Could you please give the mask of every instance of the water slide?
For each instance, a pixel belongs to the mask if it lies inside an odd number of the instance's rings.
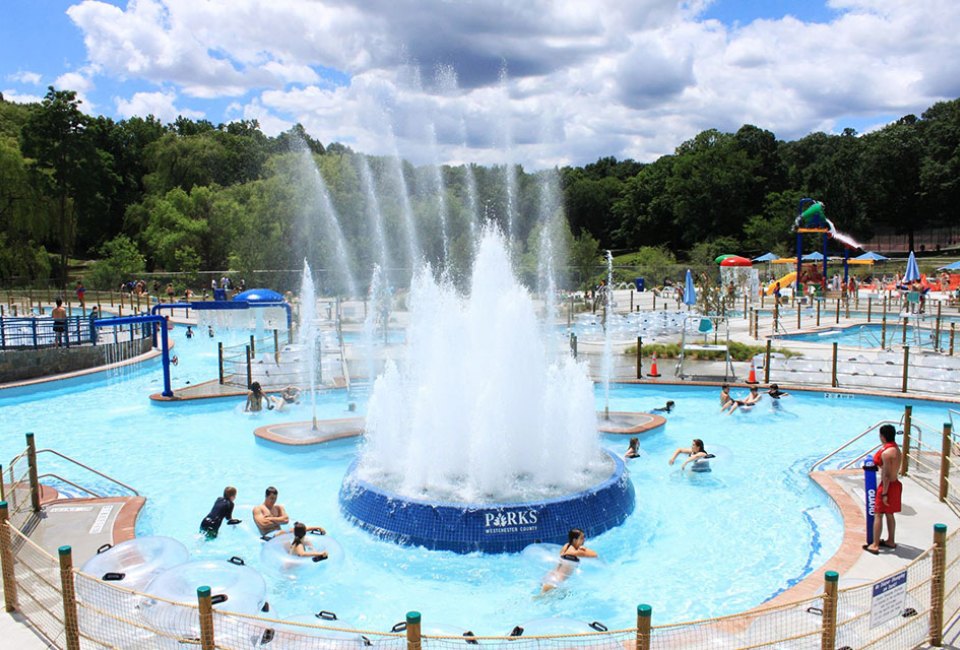
[[[782,288],[790,286],[794,281],[796,277],[796,271],[792,271],[771,283],[766,287],[765,292],[766,295],[772,295],[778,282]]]

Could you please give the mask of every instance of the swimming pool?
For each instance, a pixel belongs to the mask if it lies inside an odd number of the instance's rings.
[[[638,505],[624,525],[587,542],[602,558],[548,597],[536,597],[550,561],[532,561],[522,555],[460,555],[384,543],[348,524],[340,513],[337,495],[343,474],[355,455],[358,440],[343,440],[296,453],[255,442],[253,428],[274,421],[310,419],[310,407],[304,403],[285,413],[242,414],[242,397],[172,405],[152,404],[146,397],[160,388],[160,366],[154,361],[117,373],[0,393],[4,425],[0,458],[8,459],[22,449],[24,431],[34,431],[40,446],[54,448],[136,487],[148,500],[137,526],[138,535],[165,534],[185,542],[195,559],[220,559],[238,555],[265,574],[273,614],[280,618],[324,610],[334,611],[346,625],[385,631],[411,609],[422,611],[426,620],[472,629],[476,634],[506,634],[514,625],[553,615],[601,621],[612,629],[634,625],[636,603],[651,603],[660,622],[688,620],[746,610],[785,590],[819,567],[838,549],[842,534],[840,517],[822,491],[807,477],[807,469],[817,459],[879,419],[900,419],[905,401],[865,397],[829,399],[822,393],[797,394],[783,401],[780,411],[763,402],[754,412],[719,416],[716,388],[618,385],[610,389],[610,410],[648,410],[670,399],[678,404],[665,427],[641,436],[642,457],[629,463]],[[345,550],[344,562],[312,565],[291,578],[263,566],[250,512],[268,484],[276,486],[291,518],[326,527]],[[204,336],[186,340],[180,327],[172,333],[181,364],[173,369],[174,387],[212,378],[216,373],[216,340]],[[235,516],[244,520],[238,528],[224,527],[217,541],[199,541],[196,527],[227,483],[239,488]],[[693,437],[704,438],[708,451],[718,454],[711,474],[681,473],[666,462],[675,447],[688,445]],[[363,411],[362,395],[333,391],[318,396],[318,417],[344,417],[353,399]],[[913,401],[916,419],[941,422],[946,406]],[[620,453],[626,450],[627,436],[605,436],[603,445]],[[225,332],[229,343],[243,341],[249,332]]]
[[[836,327],[813,332],[780,335],[775,338],[783,340],[799,341],[829,345],[835,342],[844,347],[876,348],[881,347],[881,341],[888,347],[903,344],[904,334],[902,323],[888,322],[884,338],[882,324],[864,324],[845,327]],[[920,343],[922,347],[931,348],[936,338],[933,322],[921,328],[917,328],[911,325],[906,326],[906,344],[915,347]],[[949,345],[949,326],[942,328],[940,334],[940,347],[944,349]]]

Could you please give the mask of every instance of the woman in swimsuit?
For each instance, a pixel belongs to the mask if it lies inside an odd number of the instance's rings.
[[[246,412],[258,412],[262,410],[265,395],[259,382],[256,381],[251,383],[244,410]]]
[[[705,450],[703,441],[700,439],[693,439],[692,444],[690,448],[678,448],[669,461],[669,465],[673,465],[677,457],[682,453],[686,453],[688,457],[681,466],[681,470],[685,469],[688,463],[695,462],[702,459],[712,457]]]
[[[636,436],[630,439],[628,449],[624,455],[625,459],[631,459],[639,457],[641,454],[639,448],[639,440]]]
[[[598,557],[596,552],[584,546],[585,534],[582,530],[574,528],[568,532],[568,541],[560,550],[560,562],[544,579],[541,593],[545,593],[555,588],[572,574],[581,558],[594,558]]]

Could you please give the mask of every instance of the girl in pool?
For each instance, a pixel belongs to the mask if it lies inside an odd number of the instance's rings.
[[[721,409],[723,412],[729,405],[729,410],[728,414],[732,414],[738,407],[742,407],[747,408],[752,407],[760,401],[761,397],[758,391],[758,387],[755,385],[750,387],[750,392],[743,400],[731,400],[726,406]]]
[[[639,448],[639,440],[636,436],[630,439],[628,449],[624,455],[625,459],[631,459],[639,457],[641,454]]]
[[[289,554],[301,557],[307,557],[314,558],[315,562],[327,559],[328,555],[326,551],[317,552],[310,550],[312,546],[311,542],[305,538],[309,531],[316,530],[325,532],[321,527],[308,527],[301,522],[295,522],[293,528],[293,539],[290,545]],[[278,535],[282,533],[286,531],[281,531]]]
[[[598,557],[596,552],[584,546],[585,534],[582,530],[574,528],[568,532],[568,542],[561,548],[559,564],[544,578],[541,593],[546,593],[555,588],[573,574],[581,558],[594,558]]]
[[[688,454],[688,457],[681,466],[681,470],[685,469],[688,463],[694,462],[711,456],[705,450],[703,441],[700,439],[693,439],[692,444],[690,448],[678,448],[669,461],[669,465],[673,465],[678,456],[682,453]]]
[[[245,412],[257,412],[262,411],[265,395],[259,382],[254,381],[250,385],[250,389],[248,393],[247,400],[244,409]],[[272,409],[272,405],[269,405],[269,399],[268,404]]]

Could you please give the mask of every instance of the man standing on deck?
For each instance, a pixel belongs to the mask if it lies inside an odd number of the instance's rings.
[[[271,486],[266,489],[264,502],[253,509],[253,514],[254,520],[261,534],[266,535],[280,529],[281,525],[289,523],[289,518],[283,506],[277,503],[278,493],[277,488]]]
[[[897,431],[893,425],[887,424],[880,427],[879,434],[882,447],[874,456],[874,462],[879,472],[879,483],[875,499],[875,517],[873,529],[873,544],[862,546],[867,552],[877,555],[881,547],[892,549],[896,549],[895,534],[895,513],[901,512],[902,483],[897,479],[901,463],[902,453],[895,440]],[[881,539],[885,517],[889,536],[886,540]]]

